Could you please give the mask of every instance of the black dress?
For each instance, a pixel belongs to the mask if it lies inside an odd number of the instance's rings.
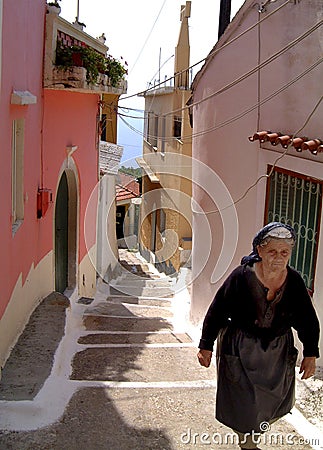
[[[319,356],[318,349],[319,326],[315,311],[301,276],[289,266],[285,284],[271,302],[267,300],[267,291],[256,276],[253,267],[246,265],[237,268],[220,288],[205,317],[200,345],[201,349],[213,350],[214,339],[218,338],[217,347],[218,379],[216,402],[216,418],[224,424],[242,433],[263,431],[262,422],[270,422],[288,413],[294,405],[295,367],[297,356],[291,327],[295,327],[304,346],[304,356]]]

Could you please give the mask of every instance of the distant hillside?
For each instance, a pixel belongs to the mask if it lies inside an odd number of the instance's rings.
[[[137,179],[142,177],[142,169],[138,167],[136,168],[132,167],[128,167],[122,166],[119,168],[119,172],[127,174],[132,176]]]

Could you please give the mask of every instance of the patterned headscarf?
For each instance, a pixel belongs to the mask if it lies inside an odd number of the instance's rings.
[[[241,264],[251,264],[261,261],[261,258],[258,253],[257,248],[264,240],[265,238],[269,237],[285,239],[293,239],[294,243],[296,240],[296,234],[294,229],[290,225],[279,222],[271,222],[261,229],[257,234],[253,240],[252,244],[253,250],[251,254],[242,258]]]

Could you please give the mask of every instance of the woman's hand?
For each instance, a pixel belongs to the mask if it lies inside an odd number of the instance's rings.
[[[213,351],[200,349],[197,355],[198,359],[199,362],[201,366],[208,367],[210,366],[212,356],[212,352]]]
[[[302,379],[307,379],[315,374],[316,361],[316,357],[304,357],[304,358],[301,364],[299,373],[302,374],[303,374],[301,378]]]

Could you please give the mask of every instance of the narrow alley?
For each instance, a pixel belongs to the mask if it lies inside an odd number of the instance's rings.
[[[72,450],[196,449],[209,448],[222,450],[238,448],[234,435],[230,430],[214,420],[215,367],[206,370],[198,365],[196,358],[196,345],[185,331],[179,327],[177,317],[185,315],[185,299],[178,294],[175,280],[159,273],[126,250],[120,250],[122,273],[113,284],[100,283],[94,301],[86,298],[72,299],[69,309],[63,296],[56,296],[47,307],[53,322],[53,308],[59,309],[55,324],[51,323],[51,330],[56,329],[58,336],[49,335],[43,322],[46,315],[35,312],[9,360],[0,385],[0,450]],[[306,449],[315,448],[305,444],[293,426],[284,420],[273,426],[273,432],[294,435],[293,449]],[[58,345],[53,366],[49,367],[52,358],[43,358],[55,350],[53,343],[56,339]],[[27,352],[32,338],[38,341],[37,352]],[[64,333],[61,323],[65,310],[67,319]],[[276,449],[289,449],[290,445],[282,443]],[[60,331],[63,339],[58,344]],[[48,371],[43,369],[45,359]],[[274,447],[265,445],[263,449]]]

